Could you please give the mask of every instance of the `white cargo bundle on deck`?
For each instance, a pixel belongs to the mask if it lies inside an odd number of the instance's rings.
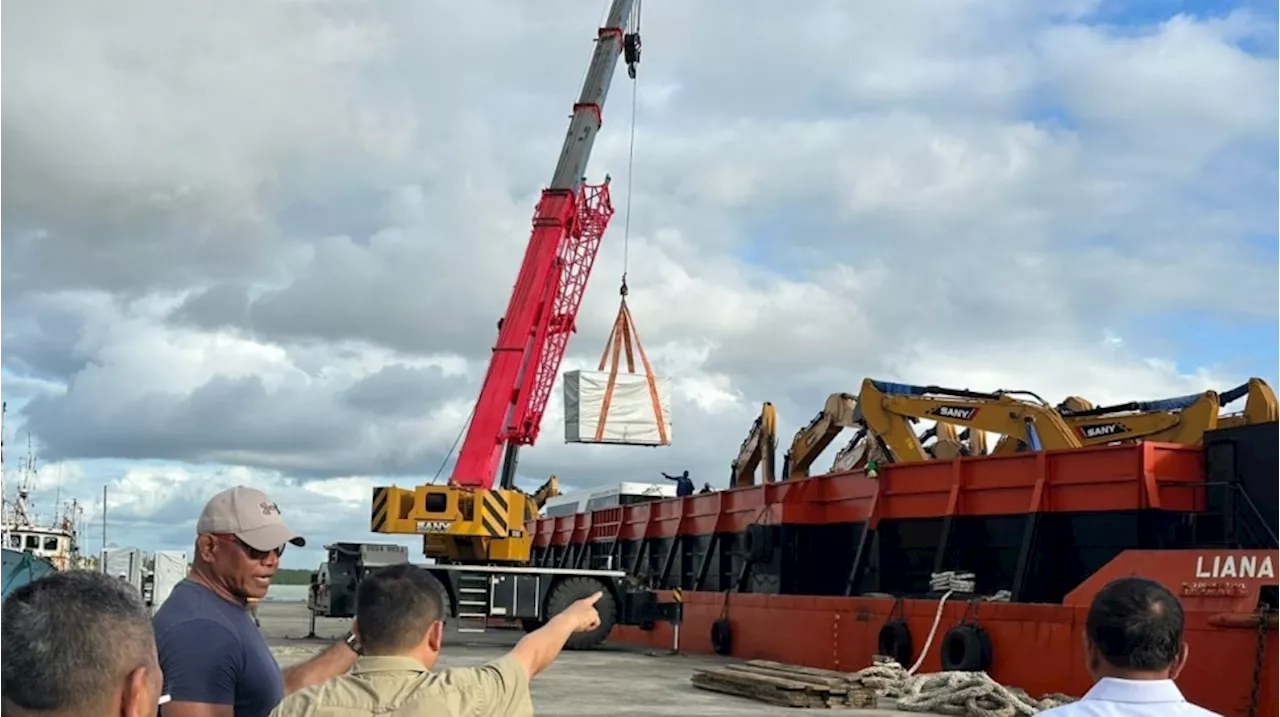
[[[565,441],[573,443],[598,443],[657,446],[670,444],[672,435],[669,384],[667,378],[639,373],[579,370],[564,373]]]

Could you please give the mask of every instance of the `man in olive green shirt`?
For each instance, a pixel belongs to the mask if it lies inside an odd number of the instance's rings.
[[[438,581],[425,569],[406,563],[371,572],[358,589],[356,618],[352,630],[359,640],[361,656],[349,673],[289,695],[271,712],[272,717],[349,717],[362,714],[396,717],[436,714],[445,715],[490,715],[494,717],[524,717],[533,715],[528,681],[551,665],[572,633],[596,629],[601,620],[594,606],[601,596],[600,592],[576,602],[539,629],[525,636],[510,652],[492,663],[480,666],[433,671],[442,646],[444,608]]]

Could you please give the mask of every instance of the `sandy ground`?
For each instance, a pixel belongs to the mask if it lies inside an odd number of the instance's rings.
[[[770,706],[750,700],[696,689],[689,682],[694,669],[725,662],[711,657],[660,654],[619,646],[588,652],[564,652],[551,668],[534,680],[531,690],[537,713],[543,717],[597,716],[626,717],[645,715],[795,715],[797,710]],[[305,660],[347,632],[346,620],[318,619],[316,639],[307,639],[309,620],[303,603],[267,603],[263,603],[259,611],[263,631],[282,667]],[[503,654],[524,634],[518,631],[493,630],[483,635],[448,633],[441,661],[443,667],[484,663]],[[860,717],[890,717],[908,714],[921,717],[921,713],[866,709],[838,711]]]

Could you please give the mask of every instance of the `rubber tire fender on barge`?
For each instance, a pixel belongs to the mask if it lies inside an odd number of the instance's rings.
[[[744,548],[748,556],[749,561],[756,564],[768,563],[772,558],[775,549],[771,525],[753,524],[748,526],[744,536]]]
[[[957,625],[946,633],[940,645],[940,659],[942,669],[946,671],[986,671],[992,663],[992,646],[989,634],[979,624],[965,622]]]
[[[908,666],[912,665],[913,651],[912,636],[907,622],[899,618],[894,618],[885,622],[879,632],[877,644],[877,650],[878,654],[891,657],[901,665]]]
[[[582,577],[569,577],[554,585],[548,597],[544,615],[549,619],[564,611],[575,601],[588,597],[598,591],[604,593],[595,606],[600,618],[600,624],[594,631],[574,633],[565,644],[566,649],[579,650],[593,649],[603,643],[616,623],[617,615],[617,602],[610,589],[595,578]]]
[[[727,618],[721,618],[714,621],[711,626],[711,643],[716,654],[723,656],[727,656],[731,654],[733,637],[731,623]]]

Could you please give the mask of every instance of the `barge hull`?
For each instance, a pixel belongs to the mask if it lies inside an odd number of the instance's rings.
[[[1089,602],[1106,580],[1133,574],[1159,579],[1183,600],[1192,662],[1179,681],[1189,698],[1225,715],[1276,715],[1277,544],[1276,533],[1277,423],[1235,427],[1206,433],[1204,447],[1144,443],[886,466],[877,479],[854,471],[531,521],[535,565],[623,570],[651,587],[684,596],[681,649],[713,652],[713,629],[722,653],[844,670],[859,669],[884,650],[880,632],[909,630],[908,664],[921,653],[941,597],[930,580],[937,572],[973,572],[974,593],[948,601],[921,669],[940,670],[947,632],[964,622],[972,654],[986,655],[963,669],[987,669],[995,679],[1036,692],[1084,693],[1091,682],[1084,670],[1082,631]],[[617,629],[612,639],[660,648],[673,646],[670,627]],[[1000,602],[975,597],[1000,593]]]
[[[1246,717],[1254,693],[1259,697],[1256,715],[1276,715],[1279,665],[1275,613],[1259,622],[1256,612],[1243,609],[1262,587],[1275,587],[1275,578],[1250,581],[1249,597],[1206,600],[1188,595],[1210,581],[1194,580],[1196,561],[1207,571],[1216,554],[1191,551],[1130,551],[1117,558],[1079,591],[1079,604],[1062,605],[971,601],[956,596],[943,605],[938,627],[920,669],[924,672],[940,671],[942,635],[961,622],[979,624],[989,634],[992,646],[989,673],[1001,683],[1022,688],[1036,696],[1059,691],[1080,697],[1093,683],[1084,666],[1083,637],[1089,598],[1107,580],[1141,570],[1170,587],[1186,603],[1186,640],[1190,648],[1189,663],[1177,682],[1187,699],[1229,717]],[[729,655],[741,659],[762,659],[853,672],[869,665],[878,650],[880,630],[890,619],[904,619],[910,630],[913,659],[919,657],[938,611],[939,599],[853,598],[712,593],[683,591],[684,611],[678,649],[697,654],[717,654],[712,637],[713,623],[727,619],[731,635]],[[616,628],[609,641],[664,650],[675,647],[673,626],[660,624],[652,629]],[[1275,551],[1250,551],[1221,554],[1253,557],[1257,565],[1262,559],[1280,560]],[[1154,565],[1169,565],[1164,569],[1151,570]]]

